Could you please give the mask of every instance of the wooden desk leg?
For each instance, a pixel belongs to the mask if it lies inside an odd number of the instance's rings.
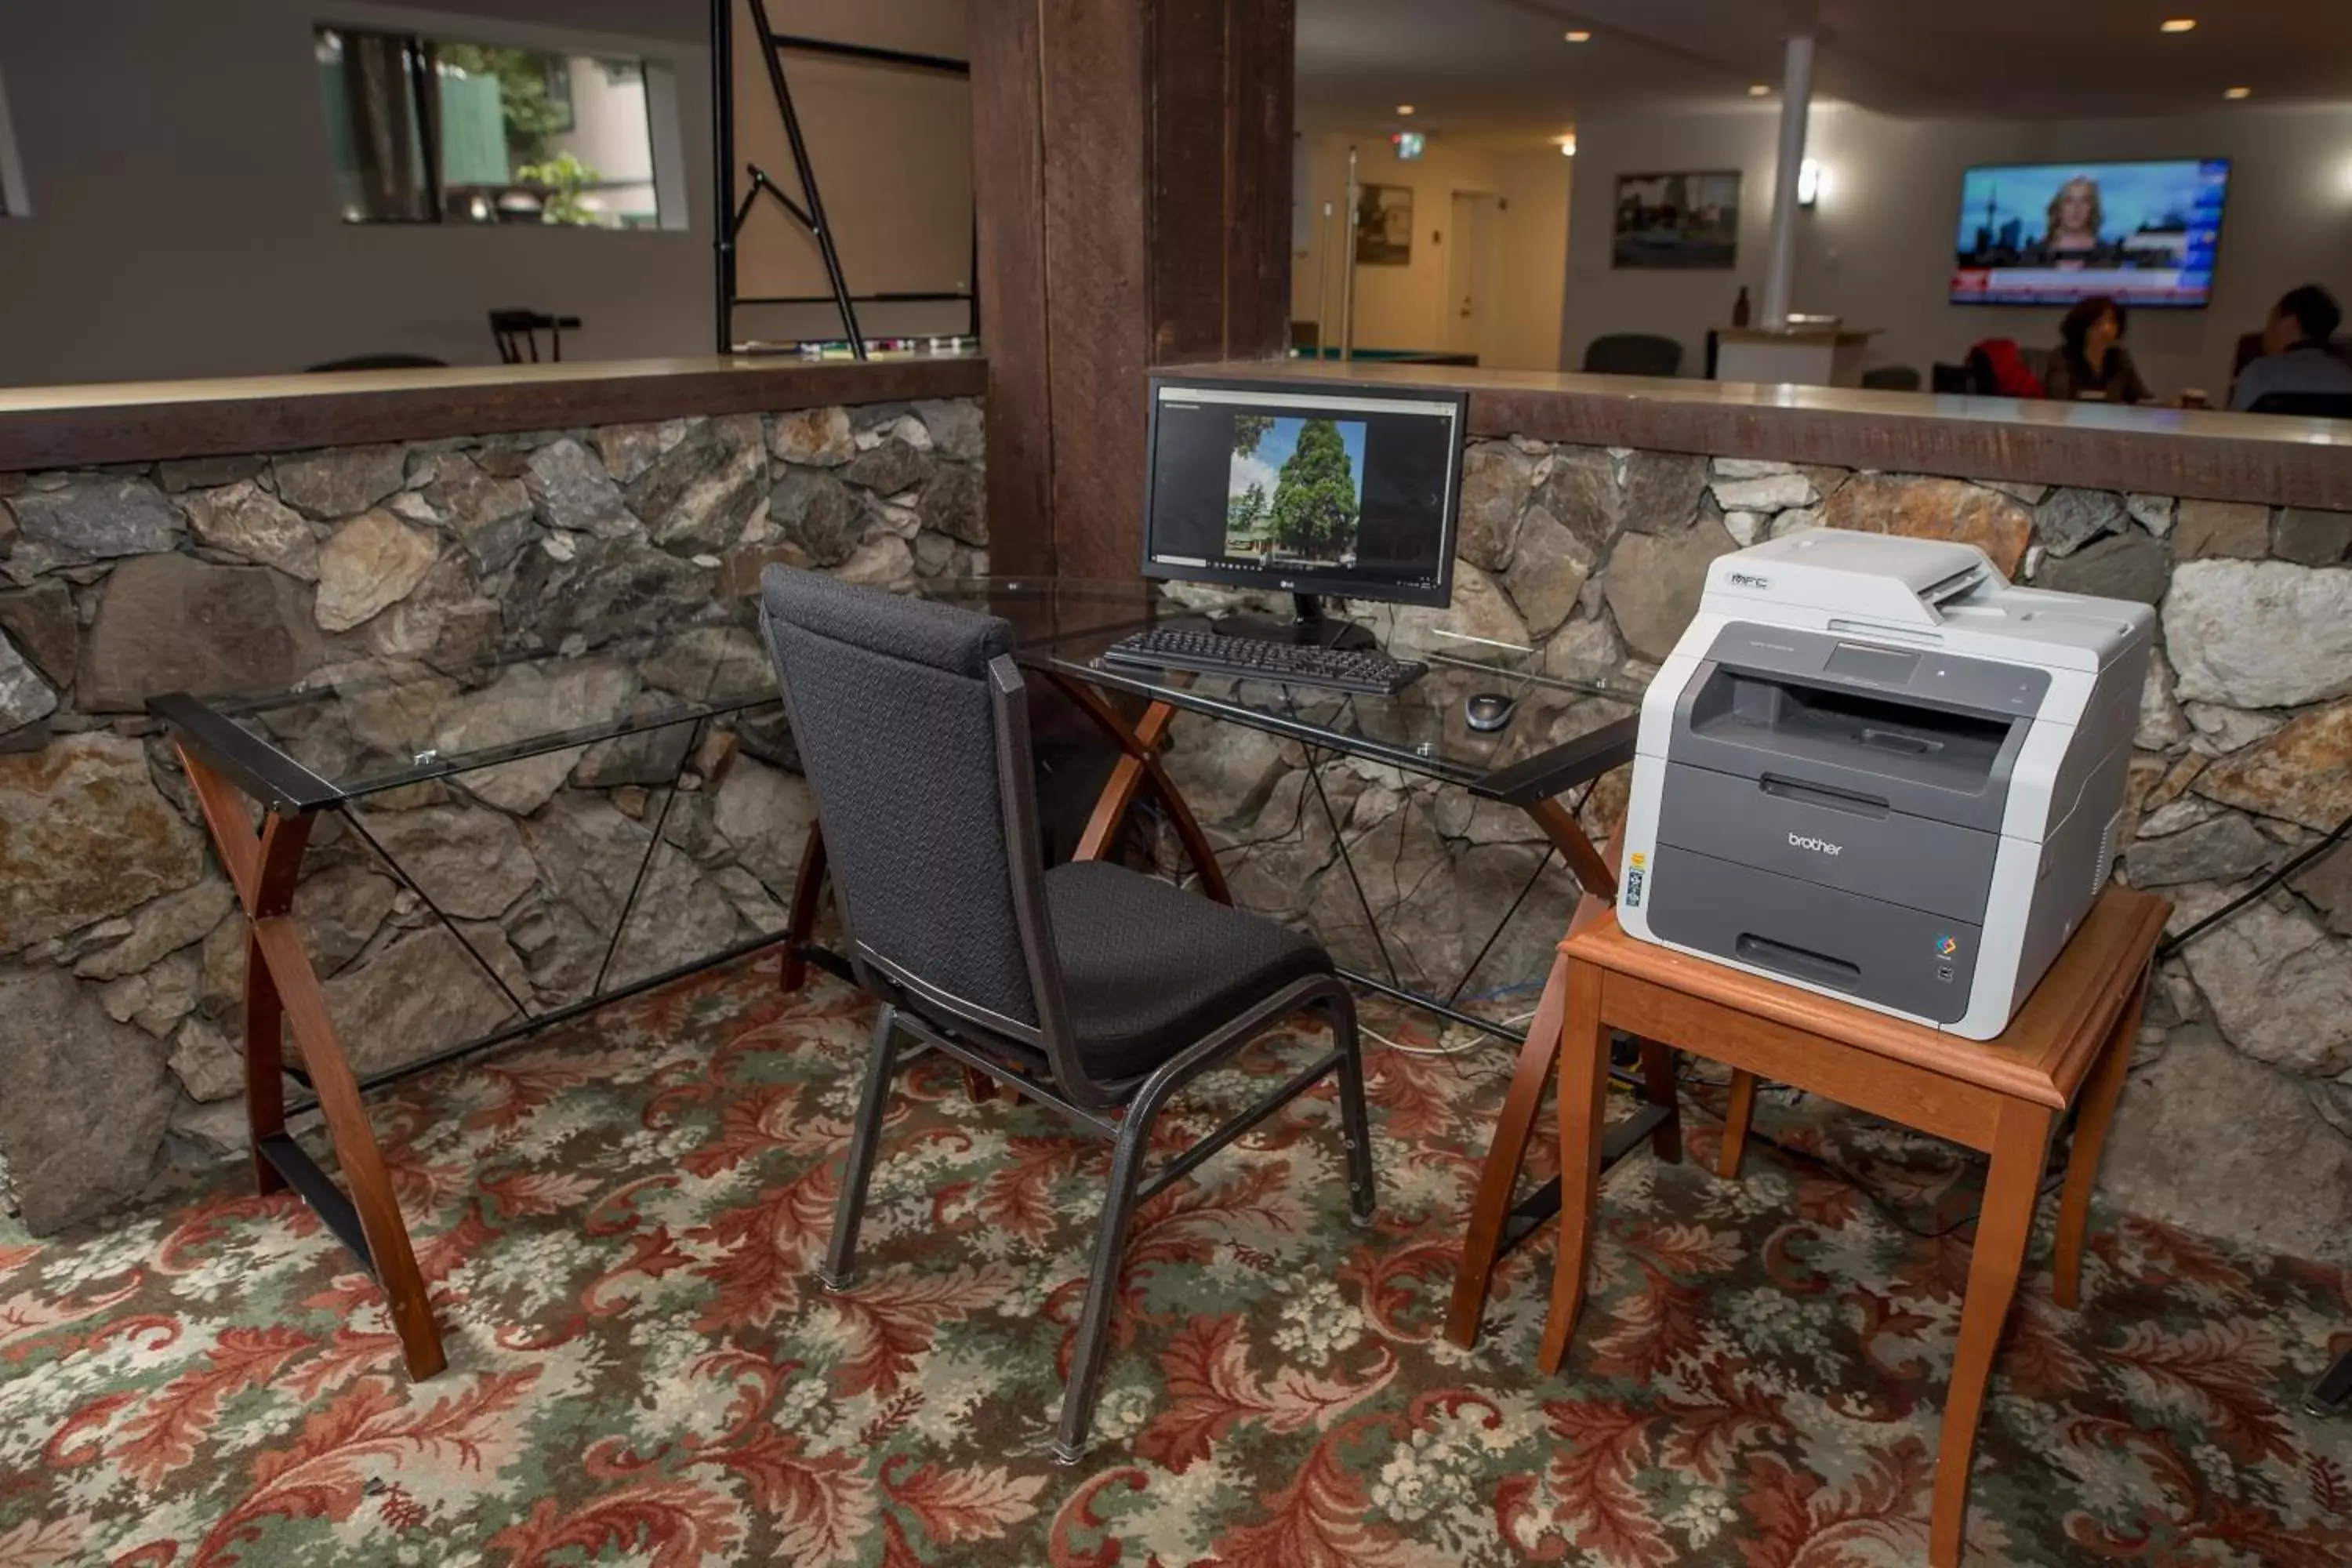
[[[425,1379],[444,1370],[446,1355],[390,1176],[290,906],[314,817],[265,813],[258,831],[234,785],[186,746],[174,747],[247,920],[246,1070],[257,1186],[266,1193],[290,1185],[376,1279],[412,1378]],[[348,1196],[284,1131],[281,1068],[284,1033],[290,1033],[325,1116]]]
[[[1735,1068],[1729,1085],[1729,1096],[1724,1123],[1718,1160],[1718,1174],[1725,1179],[1736,1179],[1739,1173],[1746,1138],[1751,1122],[1757,1082],[1755,1074]]]
[[[1566,995],[1566,958],[1556,955],[1536,1014],[1532,1020],[1483,1164],[1446,1321],[1445,1335],[1455,1346],[1468,1350],[1475,1342],[1527,1148],[1539,1113],[1544,1089],[1559,1058],[1560,1028]]]
[[[251,1156],[257,1192],[265,1195],[285,1189],[287,1181],[262,1152],[264,1139],[283,1135],[286,1128],[282,1071],[284,1010],[257,940],[248,922],[244,991],[245,1043],[244,1060]]]
[[[412,1379],[430,1378],[446,1367],[445,1352],[383,1157],[361,1100],[355,1079],[334,1031],[323,994],[291,916],[273,916],[252,921],[253,946],[265,961],[267,984],[277,992],[319,1100],[377,1280]]]
[[[1957,1568],[1961,1555],[1972,1453],[1992,1363],[2021,1273],[2053,1126],[2053,1113],[2045,1107],[2013,1100],[2002,1104],[1996,1124],[1986,1192],[1977,1228],[1954,1364],[1942,1425],[1930,1521],[1929,1561],[1933,1568]]]
[[[1146,785],[1158,796],[1199,875],[1202,894],[1228,906],[1233,900],[1220,865],[1205,835],[1160,759],[1159,747],[1177,710],[1170,703],[1152,701],[1132,729],[1099,690],[1084,682],[1056,675],[1053,681],[1121,748],[1123,754],[1104,788],[1072,858],[1083,860],[1100,858],[1111,849],[1137,793]]]
[[[1601,1171],[1606,1099],[1609,1042],[1600,1018],[1604,973],[1591,965],[1570,963],[1569,971],[1560,1047],[1559,1118],[1561,1201],[1553,1289],[1538,1355],[1538,1369],[1547,1375],[1559,1371],[1582,1305]]]
[[[825,847],[820,825],[812,821],[804,839],[803,849],[796,873],[780,968],[780,988],[787,993],[798,992],[807,981],[807,965],[800,949],[812,938],[815,927],[827,866]]]
[[[2060,1307],[2072,1310],[2079,1306],[2081,1265],[2090,1201],[2105,1138],[2134,1056],[2144,1007],[2147,977],[2144,973],[2139,985],[2117,1018],[2078,1100],[2076,1126],[2068,1162],[2059,1212],[2053,1265],[2053,1297]]]
[[[1663,1163],[1678,1163],[1682,1156],[1682,1138],[1674,1049],[1662,1042],[1644,1039],[1639,1041],[1645,1095],[1650,1103],[1665,1106],[1666,1116],[1652,1132],[1652,1147],[1654,1157]]]

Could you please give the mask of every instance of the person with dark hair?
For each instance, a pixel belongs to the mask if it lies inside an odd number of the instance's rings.
[[[2150,395],[2121,342],[2127,322],[2123,306],[2110,297],[2097,296],[2084,300],[2069,310],[2061,323],[2061,346],[2043,382],[2045,395],[2051,399],[2137,404],[2150,401]]]
[[[2231,396],[2231,408],[2248,410],[2261,398],[2271,394],[2352,394],[2352,365],[2330,342],[2342,322],[2342,310],[2331,293],[2315,283],[2294,288],[2280,299],[2265,322],[2263,355],[2246,364]]]

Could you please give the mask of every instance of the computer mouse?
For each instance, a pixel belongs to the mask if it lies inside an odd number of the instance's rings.
[[[1501,730],[1510,722],[1516,709],[1516,700],[1508,695],[1496,692],[1479,692],[1469,695],[1465,703],[1465,720],[1472,730],[1484,732]]]

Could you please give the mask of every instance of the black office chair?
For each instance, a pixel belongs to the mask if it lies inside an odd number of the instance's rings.
[[[1352,1213],[1363,1224],[1373,1215],[1374,1182],[1354,1004],[1325,951],[1309,937],[1116,865],[1093,861],[1043,868],[1033,795],[1027,700],[1005,621],[776,565],[764,573],[762,625],[824,834],[842,921],[859,983],[881,1001],[822,1279],[831,1290],[848,1289],[861,1215],[895,1074],[925,1049],[937,1050],[1065,1113],[1115,1148],[1054,1452],[1075,1463],[1085,1447],[1127,1229],[1134,1208],[1336,1069]],[[1143,1178],[1155,1119],[1175,1090],[1302,1010],[1320,1010],[1335,1034],[1333,1047],[1278,1088]]]
[[[1887,365],[1869,368],[1861,374],[1860,384],[1866,389],[1916,392],[1922,386],[1922,376],[1916,367],[1902,365]]]
[[[562,336],[565,330],[580,330],[583,321],[576,316],[551,315],[525,309],[500,309],[488,311],[489,322],[503,363],[540,363],[537,331],[543,330],[551,331],[551,362],[562,362]]]
[[[2258,398],[2246,411],[2252,413],[2352,420],[2352,394],[2275,392]]]
[[[1653,334],[1618,333],[1598,336],[1588,344],[1581,365],[1585,373],[1669,377],[1677,375],[1684,353],[1680,342]]]

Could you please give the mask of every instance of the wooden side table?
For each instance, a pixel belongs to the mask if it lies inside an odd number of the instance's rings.
[[[1991,1156],[1942,1427],[1930,1523],[1930,1564],[1956,1568],[1960,1556],[1969,1464],[1992,1360],[2017,1286],[2051,1140],[2062,1116],[2079,1101],[2079,1117],[2062,1194],[2053,1272],[2057,1303],[2076,1306],[2087,1205],[2103,1143],[2133,1054],[2149,965],[2170,906],[2152,894],[2110,887],[2001,1037],[1971,1041],[1628,938],[1610,909],[1582,918],[1560,948],[1569,966],[1560,1057],[1561,1226],[1552,1296],[1538,1359],[1543,1372],[1559,1370],[1584,1295],[1599,1180],[1609,1033],[1613,1028],[1727,1064],[1735,1069],[1720,1163],[1724,1175],[1736,1174],[1759,1078],[1783,1082],[1988,1152]]]

